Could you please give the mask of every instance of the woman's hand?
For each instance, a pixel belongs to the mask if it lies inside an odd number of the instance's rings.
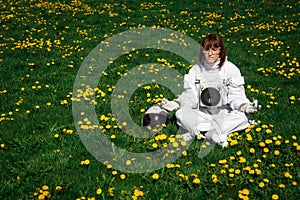
[[[161,102],[157,104],[160,106],[160,107],[166,110],[170,111],[174,111],[179,109],[180,107],[179,103],[178,103],[174,101],[170,101],[165,98],[163,98]]]
[[[253,102],[241,104],[241,106],[239,108],[240,111],[249,114],[257,112],[259,109],[260,111],[261,105],[258,104],[258,100],[257,99],[253,99]]]

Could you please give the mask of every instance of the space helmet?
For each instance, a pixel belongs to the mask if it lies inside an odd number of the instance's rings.
[[[142,124],[143,128],[150,130],[159,130],[165,125],[169,122],[168,113],[167,111],[163,109],[159,106],[157,105],[153,105],[155,106],[152,106],[148,109],[143,117]]]

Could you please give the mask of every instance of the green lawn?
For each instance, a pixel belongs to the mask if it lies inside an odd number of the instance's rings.
[[[300,193],[300,134],[299,120],[300,116],[299,18],[300,2],[295,0],[289,1],[273,1],[269,0],[253,1],[248,0],[218,1],[121,1],[111,0],[104,2],[84,0],[63,1],[27,0],[12,1],[2,0],[0,7],[0,19],[1,23],[0,42],[0,172],[1,176],[0,199],[184,199],[300,199]],[[182,77],[193,64],[179,56],[183,52],[173,53],[161,49],[149,48],[128,51],[109,63],[104,72],[91,67],[88,72],[91,78],[102,77],[92,89],[87,84],[82,86],[81,97],[74,88],[77,74],[90,52],[99,44],[125,31],[144,27],[166,28],[200,43],[207,33],[220,33],[227,47],[228,59],[238,66],[245,77],[247,95],[250,99],[257,98],[262,107],[261,111],[251,116],[259,125],[250,127],[243,132],[231,134],[229,148],[223,149],[217,146],[204,158],[197,157],[204,140],[195,139],[185,151],[179,151],[187,145],[179,141],[176,135],[178,130],[174,123],[170,123],[151,137],[142,138],[126,135],[124,127],[131,129],[130,125],[119,122],[115,112],[112,108],[113,102],[120,102],[125,97],[115,91],[123,92],[132,91],[127,103],[118,108],[126,107],[133,121],[139,126],[145,110],[165,97],[169,99],[176,98],[179,93],[174,94],[172,88],[182,88]],[[100,131],[105,134],[113,144],[129,153],[153,153],[169,145],[175,148],[166,157],[177,154],[177,157],[159,169],[137,173],[131,173],[116,167],[123,165],[129,168],[135,164],[142,164],[138,158],[124,156],[119,160],[115,159],[99,160],[88,151],[78,134],[80,129]],[[157,63],[181,75],[175,81],[167,75],[170,85],[162,85],[157,80],[132,86],[135,78],[119,85],[121,81],[135,74],[131,71],[146,63]],[[140,70],[138,76],[154,77],[159,69],[155,68]],[[80,115],[75,120],[73,115],[75,111]],[[142,40],[146,44],[154,38]],[[157,162],[149,162],[149,169]],[[96,113],[96,120],[91,116]],[[171,119],[174,113],[169,113]]]

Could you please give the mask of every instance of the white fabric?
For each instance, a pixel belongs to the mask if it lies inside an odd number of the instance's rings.
[[[190,133],[196,133],[200,131],[208,131],[205,135],[207,138],[219,144],[224,144],[226,141],[229,133],[246,129],[250,124],[246,115],[238,110],[241,104],[251,103],[245,95],[244,86],[244,79],[241,75],[240,70],[232,63],[226,60],[221,68],[218,67],[219,60],[209,66],[205,66],[201,63],[194,65],[184,77],[184,90],[177,100],[180,105],[180,109],[176,111],[177,124]],[[222,104],[228,108],[216,109],[218,112],[210,112],[210,107],[208,110],[199,106],[199,88],[202,83],[208,82],[209,76],[222,83],[223,88]]]
[[[178,109],[180,107],[179,104],[174,101],[170,101],[165,98],[163,98],[161,102],[160,104],[159,102],[159,106],[164,109],[169,111],[173,111]]]
[[[239,110],[246,113],[251,114],[257,112],[261,107],[261,105],[258,105],[258,100],[256,99],[254,99],[253,102],[244,104],[241,106],[240,106]]]
[[[149,113],[154,114],[161,114],[166,116],[168,115],[167,111],[163,109],[159,106],[157,105],[153,105],[155,106],[152,106],[147,110],[145,114],[151,114]]]

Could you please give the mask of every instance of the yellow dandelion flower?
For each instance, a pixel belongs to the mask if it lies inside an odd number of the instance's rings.
[[[194,184],[200,184],[200,182],[201,182],[199,178],[194,178],[193,181]]]
[[[114,192],[113,194],[114,190],[114,188],[109,188],[108,191],[108,195],[110,196],[114,196]]]
[[[274,164],[269,165],[273,168],[275,168],[277,166]]]
[[[173,164],[167,164],[167,166],[165,167],[170,168],[174,168],[176,166]]]
[[[152,175],[152,179],[156,180],[159,179],[160,175],[159,177],[159,174],[155,173]]]
[[[186,146],[188,144],[184,141],[182,141],[179,143],[183,146]]]
[[[267,156],[265,154],[261,157],[266,158],[267,158]]]
[[[85,165],[89,165],[90,164],[90,160],[86,159],[84,162]]]
[[[177,175],[180,176],[178,177],[184,178],[184,174],[181,173]]]
[[[127,165],[131,165],[132,163],[132,161],[130,160],[126,160],[125,164]]]
[[[238,141],[236,140],[231,140],[230,142],[230,146],[234,146],[238,144]]]
[[[43,195],[48,198],[52,196],[51,195],[49,191],[45,191],[44,190]]]
[[[115,139],[116,137],[115,133],[114,135],[113,133],[110,137],[112,138],[110,139]]]
[[[245,128],[245,133],[249,133],[251,130],[251,128],[247,128],[246,130]]]
[[[285,140],[285,144],[288,144],[290,141],[289,140]]]
[[[279,188],[280,188],[284,189],[285,187],[285,185],[283,184],[279,184]]]
[[[176,142],[173,142],[172,146],[176,148],[180,145]]]
[[[296,99],[296,97],[295,96],[291,96],[290,99],[291,101],[295,101]]]
[[[126,176],[125,174],[120,174],[120,179],[123,180],[127,177]]]
[[[286,178],[291,178],[292,180],[292,176],[289,172],[285,172],[284,175]]]
[[[247,166],[242,169],[248,171],[251,170],[251,167],[249,166]]]
[[[297,147],[298,146],[300,145],[296,142],[293,142],[293,146]]]
[[[246,195],[248,196],[250,193],[251,192],[247,189],[244,189],[238,192],[241,194]]]
[[[268,183],[269,181],[270,180],[266,178],[262,180],[265,182]]]
[[[38,200],[44,200],[45,198],[46,197],[42,194],[41,193],[38,197]]]
[[[262,171],[258,169],[255,169],[256,174],[259,175],[263,172]]]
[[[274,153],[274,155],[279,155],[280,153],[280,151],[279,150],[275,150]]]
[[[263,150],[266,154],[267,152],[268,154],[269,150],[268,148],[264,148]]]
[[[108,164],[106,165],[107,169],[111,169],[112,167],[112,165],[110,164]]]
[[[134,195],[130,198],[132,198],[132,200],[138,200],[138,197]]]
[[[255,132],[260,132],[262,129],[259,127],[255,129],[257,131]]]
[[[193,162],[190,161],[186,162],[186,165],[191,165],[192,163]]]
[[[266,133],[270,134],[271,132],[272,134],[272,130],[270,129],[266,129]]]
[[[111,173],[113,174],[111,175],[117,175],[119,173],[115,170],[114,169]]]
[[[100,187],[98,190],[97,188],[96,194],[100,195],[102,193],[102,189]]]
[[[49,186],[45,185],[43,186],[42,187],[43,190],[48,190],[49,188]]]
[[[258,186],[262,188],[263,187],[265,186],[264,182],[260,182]]]
[[[227,160],[225,159],[221,160],[219,160],[219,163],[222,164],[226,164],[227,162]]]
[[[70,135],[73,134],[74,131],[72,130],[66,130],[66,133]]]
[[[215,183],[219,182],[218,181],[217,175],[213,174],[211,178],[212,178],[212,182]]]
[[[297,138],[297,136],[293,135],[292,138],[294,140],[298,139]]]
[[[248,200],[248,197],[243,195],[243,194],[240,193],[238,196],[239,196],[239,198],[244,200]]]
[[[246,158],[242,157],[240,157],[239,160],[240,163],[245,163],[246,162]]]
[[[280,197],[276,194],[273,194],[272,196],[272,200],[278,200],[279,198]]]
[[[143,196],[144,194],[144,192],[138,189],[135,189],[134,192],[134,196],[139,197],[139,196]]]
[[[63,189],[62,186],[58,186],[60,185],[56,186],[55,190],[57,191],[61,191]]]
[[[153,148],[157,148],[158,146],[158,144],[157,143],[153,143],[152,146]]]
[[[246,135],[248,141],[252,141],[253,139],[251,135],[249,134]]]
[[[264,124],[263,123],[262,128],[266,129],[267,127],[268,129],[268,125]]]
[[[268,139],[266,139],[265,142],[267,144],[271,144],[272,142],[272,140]]]
[[[261,147],[265,147],[265,143],[264,142],[260,142],[259,145]]]

